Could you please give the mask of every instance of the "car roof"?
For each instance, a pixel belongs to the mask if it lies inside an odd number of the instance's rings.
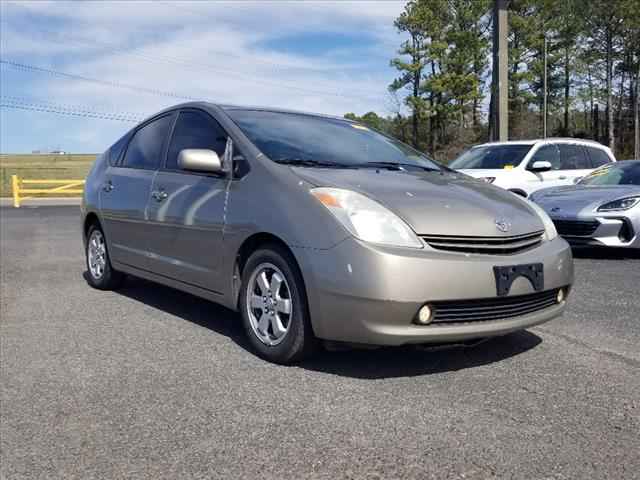
[[[145,123],[149,119],[157,117],[168,112],[186,108],[197,108],[206,109],[211,107],[215,107],[227,111],[239,110],[237,111],[260,111],[278,113],[285,113],[309,116],[343,121],[349,123],[359,123],[350,119],[339,116],[326,114],[309,112],[261,106],[244,106],[228,104],[220,104],[211,102],[199,101],[192,101],[174,105],[168,107],[145,118],[141,123]]]
[[[219,107],[226,111],[259,111],[277,113],[284,113],[311,116],[332,119],[342,120],[347,122],[354,123],[352,120],[340,116],[311,112],[289,109],[260,106],[244,106],[228,104],[218,104]]]
[[[588,145],[604,149],[608,149],[608,147],[594,140],[565,137],[549,137],[545,139],[516,140],[499,142],[488,142],[477,146],[489,146],[512,145],[531,145],[557,143],[574,143]]]
[[[260,111],[278,113],[286,113],[319,117],[340,120],[351,123],[357,123],[349,119],[339,116],[319,113],[271,107],[261,106],[245,106],[230,104],[220,104],[211,102],[199,101],[194,101],[175,105],[167,108],[154,115],[155,116],[164,112],[184,108],[203,108],[215,106],[226,111],[231,111],[235,110],[244,111]]]

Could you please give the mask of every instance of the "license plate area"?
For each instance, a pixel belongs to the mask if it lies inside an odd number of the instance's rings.
[[[534,263],[532,264],[527,264],[508,266],[495,266],[493,267],[496,284],[497,296],[507,296],[513,283],[517,278],[522,277],[528,279],[536,292],[544,290],[544,271],[542,263]]]

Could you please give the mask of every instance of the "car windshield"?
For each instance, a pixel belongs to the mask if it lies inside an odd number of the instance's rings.
[[[396,140],[375,131],[363,125],[343,120],[303,114],[253,110],[231,109],[226,112],[261,152],[275,162],[305,167],[342,168],[378,168],[400,170],[412,169],[441,171],[442,167],[422,153]]]
[[[607,165],[598,169],[586,176],[578,183],[581,185],[640,185],[640,161],[635,162],[620,162],[615,164]]]
[[[531,149],[533,145],[519,144],[512,145],[495,145],[481,146],[472,148],[461,155],[450,164],[450,167],[454,169],[506,169],[518,166]]]

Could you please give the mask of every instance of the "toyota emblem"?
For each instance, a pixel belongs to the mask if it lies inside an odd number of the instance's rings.
[[[496,219],[495,222],[496,227],[499,231],[503,233],[507,233],[511,228],[511,224],[505,219]]]

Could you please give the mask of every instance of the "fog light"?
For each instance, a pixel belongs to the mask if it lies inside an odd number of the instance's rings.
[[[565,298],[565,293],[564,289],[559,289],[558,293],[557,294],[557,303],[560,304],[564,302]]]
[[[432,310],[428,305],[424,305],[426,306],[421,307],[418,313],[418,317],[417,319],[418,323],[422,325],[426,325],[430,323],[432,319]]]

